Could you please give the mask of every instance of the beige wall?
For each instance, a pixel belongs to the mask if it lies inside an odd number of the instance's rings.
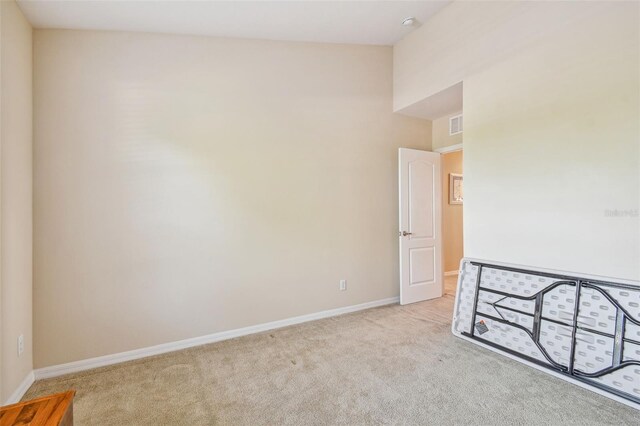
[[[463,174],[463,151],[456,151],[442,155],[442,205],[443,258],[445,272],[457,271],[461,260],[463,256],[463,205],[459,204],[449,204],[449,173]]]
[[[32,369],[32,170],[32,30],[14,1],[1,1],[0,5],[1,21],[1,75],[0,110],[1,188],[0,237],[1,251],[1,326],[2,332],[1,401],[6,401]],[[17,351],[17,339],[20,334],[24,335],[25,351],[19,358]]]
[[[434,17],[434,21],[414,32],[395,47],[395,100],[397,108],[451,85],[451,80],[464,82],[465,255],[484,259],[630,279],[640,279],[640,206],[639,99],[640,5],[636,2],[581,2],[481,3],[455,2]],[[617,211],[620,216],[608,216],[607,211]]]
[[[465,130],[465,254],[472,256],[514,263],[640,280],[640,123],[639,97],[640,93],[640,22],[639,3],[616,3],[587,8],[592,12],[578,14],[566,27],[533,43],[525,50],[464,81]],[[607,216],[607,210],[628,212],[628,216]]]
[[[458,133],[453,135],[449,135],[449,118],[462,114],[460,110],[459,112],[436,119],[432,121],[432,149],[442,148],[463,143],[463,133]]]
[[[35,365],[40,367],[109,354],[398,295],[397,211],[397,147],[430,149],[431,123],[392,114],[392,48],[239,40],[128,33],[36,30],[35,35],[35,248]],[[339,279],[348,279],[348,291],[339,292]]]

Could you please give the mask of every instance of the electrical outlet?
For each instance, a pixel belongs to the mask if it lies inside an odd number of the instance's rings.
[[[346,280],[342,279],[344,280],[340,280],[339,289],[342,291],[346,291],[347,287],[347,285]]]
[[[18,356],[21,356],[24,351],[24,336],[22,333],[18,338]]]

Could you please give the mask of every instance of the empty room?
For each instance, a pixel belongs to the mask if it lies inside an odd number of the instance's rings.
[[[640,1],[374,1],[0,0],[0,425],[636,425],[640,423]]]

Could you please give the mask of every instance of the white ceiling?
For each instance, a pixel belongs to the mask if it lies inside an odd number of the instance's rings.
[[[434,94],[396,112],[406,115],[426,119],[433,120],[457,112],[462,111],[463,107],[463,83],[460,82],[448,88]]]
[[[184,0],[162,1],[154,0],[138,1],[92,0],[73,1],[65,0],[18,0],[19,6],[31,24],[37,28],[53,28],[132,31],[280,40],[383,45],[392,45],[413,29],[402,25],[403,18],[411,16],[416,18],[422,24],[451,1],[223,1],[190,1]]]

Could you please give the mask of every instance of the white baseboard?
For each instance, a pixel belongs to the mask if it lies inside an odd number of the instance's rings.
[[[375,301],[328,310],[290,318],[212,334],[124,352],[41,368],[34,371],[35,380],[44,379],[106,366],[156,355],[211,343],[288,326],[344,314],[386,305],[399,303],[399,296]]]
[[[9,397],[4,404],[5,405],[13,404],[19,402],[30,387],[34,383],[35,379],[34,372],[30,371],[14,392]]]
[[[459,271],[457,270],[453,270],[455,271],[449,271],[444,273],[444,276],[451,276],[458,275]]]

